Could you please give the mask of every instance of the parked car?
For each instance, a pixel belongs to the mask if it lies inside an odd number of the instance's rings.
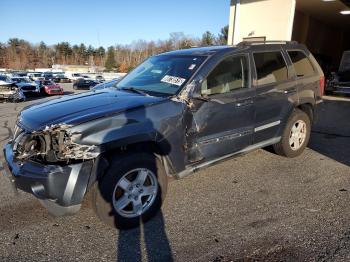
[[[95,91],[100,90],[106,88],[115,87],[115,86],[119,81],[121,79],[117,78],[119,79],[113,79],[113,80],[97,84],[90,89]]]
[[[93,80],[90,76],[86,75],[81,75],[81,76],[78,80],[82,79],[89,80]],[[96,80],[96,82],[97,82],[97,81]]]
[[[334,94],[350,94],[350,50],[344,52],[342,58],[339,68],[338,72],[332,72],[330,77],[327,81],[326,90],[327,93]]]
[[[11,80],[8,76],[4,75],[0,75],[0,100],[4,100],[13,102],[17,102],[24,101],[25,99],[25,97],[21,89],[16,86],[16,83]]]
[[[28,76],[30,80],[35,81],[39,81],[44,80],[44,76],[43,78],[42,73],[36,72],[30,72],[32,73],[28,73]]]
[[[53,73],[49,72],[46,72],[42,74],[42,76],[44,79],[45,80],[53,80],[54,78]]]
[[[43,92],[47,95],[63,95],[64,93],[64,91],[62,87],[54,82],[50,80],[44,80],[42,83]]]
[[[83,78],[82,75],[83,74],[77,73],[68,73],[64,74],[68,77],[69,80],[70,78],[70,81],[74,82],[78,80],[79,79]]]
[[[14,71],[16,72],[12,72],[13,77],[27,77],[28,73],[26,72],[18,71]]]
[[[12,77],[11,80],[16,83],[15,84],[23,93],[25,96],[32,95],[39,95],[40,93],[40,86],[36,83],[32,81],[31,82],[28,78],[22,77]]]
[[[116,88],[106,89],[69,96],[28,107],[19,114],[16,130],[13,138],[4,148],[7,172],[12,172],[11,179],[17,188],[35,195],[50,212],[57,215],[77,213],[86,193],[91,191],[92,206],[101,220],[119,228],[130,228],[138,225],[140,220],[146,221],[154,216],[160,208],[167,191],[168,178],[182,178],[220,161],[260,148],[272,145],[277,154],[288,157],[297,157],[303,152],[308,143],[315,111],[322,98],[324,83],[323,72],[312,55],[305,46],[292,42],[263,44],[255,43],[243,43],[234,47],[210,47],[181,50],[158,55],[148,59],[131,72],[117,84]]]
[[[99,75],[98,74],[95,78],[96,81],[100,83],[106,82],[105,81],[105,80],[103,76]]]
[[[96,81],[83,79],[80,79],[76,81],[73,85],[73,89],[89,89],[93,87],[98,84]]]
[[[63,74],[56,74],[55,76],[54,74],[53,80],[54,82],[59,83],[67,83],[71,82],[69,78],[68,78]]]

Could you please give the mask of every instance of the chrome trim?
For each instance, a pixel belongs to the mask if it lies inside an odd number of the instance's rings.
[[[267,124],[257,127],[254,129],[254,132],[257,132],[273,127],[278,125],[282,122],[279,120],[268,124]]]
[[[198,142],[199,145],[206,145],[220,142],[228,140],[231,140],[240,137],[248,135],[253,133],[252,132],[248,130],[240,133],[233,133],[218,137],[213,137],[215,138],[208,139],[201,141]]]
[[[183,178],[201,169],[212,165],[216,163],[232,157],[252,151],[261,148],[278,143],[281,139],[281,137],[277,137],[267,140],[263,141],[253,145],[251,145],[239,151],[220,157],[216,159],[212,160],[199,164],[195,166],[188,167],[184,170],[176,174],[175,175],[176,178]]]

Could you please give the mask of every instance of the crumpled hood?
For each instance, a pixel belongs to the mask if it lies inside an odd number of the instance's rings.
[[[130,109],[143,106],[147,106],[151,104],[158,103],[167,99],[161,97],[147,96],[121,91],[105,89],[106,90],[85,92],[80,94],[64,96],[45,102],[37,104],[24,108],[20,114],[19,121],[24,127],[32,130],[39,130],[51,125],[58,124],[67,124],[74,125],[102,117],[123,112]]]

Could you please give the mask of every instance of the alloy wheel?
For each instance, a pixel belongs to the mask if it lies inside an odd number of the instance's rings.
[[[302,120],[298,120],[298,121],[294,123],[291,130],[289,140],[289,144],[292,150],[296,151],[300,149],[303,145],[305,141],[307,133],[307,127],[306,123]]]
[[[155,175],[151,170],[144,168],[138,168],[130,171],[125,174],[118,182],[114,189],[113,194],[113,206],[116,212],[120,215],[127,218],[131,218],[136,217],[142,215],[145,211],[151,207],[155,200],[158,192],[158,184],[157,179]]]

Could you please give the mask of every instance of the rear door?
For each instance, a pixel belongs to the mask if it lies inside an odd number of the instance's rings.
[[[255,66],[255,78],[254,85],[256,88],[256,95],[254,102],[256,113],[254,132],[254,143],[257,143],[267,141],[280,135],[280,132],[294,105],[298,101],[297,84],[295,80],[295,76],[292,70],[289,60],[286,58],[285,53],[279,46],[266,51],[256,51],[252,52],[253,62]],[[259,47],[266,49],[266,45]]]
[[[294,71],[296,76],[296,80],[298,84],[298,90],[299,96],[302,101],[299,103],[309,103],[313,104],[315,101],[315,97],[320,99],[323,94],[323,87],[319,86],[322,84],[324,85],[324,78],[322,72],[320,74],[317,69],[315,64],[312,63],[308,55],[303,50],[299,49],[287,49],[286,52],[287,52],[293,66]]]

